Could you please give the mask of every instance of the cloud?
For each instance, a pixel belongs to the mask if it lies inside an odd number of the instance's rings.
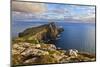
[[[82,19],[83,21],[94,22],[95,24],[95,14],[91,14],[91,15],[86,16],[83,18]]]
[[[12,19],[15,20],[30,20],[39,19],[40,17],[40,16],[30,13],[21,12],[15,11],[13,11],[12,14]]]
[[[60,5],[56,5],[52,4],[54,5],[41,3],[27,2],[23,2],[13,1],[12,4],[12,8],[13,14],[12,12],[13,18],[13,19],[18,20],[58,20],[73,21],[78,21],[91,22],[95,22],[95,7],[83,6],[67,6],[69,5],[65,6],[66,5],[62,6]]]
[[[45,4],[41,3],[37,3],[25,2],[12,1],[12,11],[24,12],[29,13],[39,14],[45,12],[46,8],[45,9]]]
[[[87,22],[91,22],[95,23],[95,14],[93,14],[87,15],[89,14],[86,15],[74,16],[71,18],[74,20]]]
[[[80,10],[81,13],[74,15],[72,17],[73,20],[77,20],[87,22],[91,22],[95,23],[95,7],[91,6],[83,6],[83,8],[78,8],[83,10],[82,11],[82,13]]]
[[[51,10],[48,10],[49,12],[56,13],[60,14],[69,13],[68,9],[65,7],[60,8],[62,7],[58,8],[60,9],[56,8]]]

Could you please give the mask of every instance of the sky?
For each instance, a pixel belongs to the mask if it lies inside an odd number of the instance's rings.
[[[23,2],[13,1],[12,4],[12,20],[17,21],[34,21],[38,20],[42,21],[43,20],[58,21],[74,21],[72,22],[77,21],[81,21],[87,23],[95,23],[95,6],[88,6],[84,5],[86,6],[80,5],[63,4],[49,3],[43,3],[27,2]]]

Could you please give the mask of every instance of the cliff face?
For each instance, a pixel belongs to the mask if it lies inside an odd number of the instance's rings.
[[[35,40],[42,41],[40,40],[46,41],[53,40],[57,38],[58,34],[61,34],[59,33],[63,31],[63,29],[59,28],[55,25],[56,24],[52,22],[52,23],[47,24],[36,27],[29,28],[20,33],[19,34],[19,40]]]
[[[59,49],[53,44],[48,43],[50,44],[48,44],[44,42],[38,42],[43,40],[44,40],[44,41],[56,39],[58,34],[61,34],[59,33],[63,31],[63,29],[62,28],[58,28],[54,23],[51,23],[47,24],[36,27],[29,28],[20,33],[19,32],[19,37],[14,40],[15,42],[12,43],[12,64],[13,66],[20,65],[38,64],[46,64],[63,63],[78,62],[93,61],[97,60],[95,59],[95,55],[94,55],[87,53],[82,53],[77,50],[73,49],[67,50]],[[29,42],[30,41],[32,42]]]
[[[95,57],[96,56],[88,53],[77,52],[79,51],[77,50],[72,49],[68,50],[60,50],[60,49],[58,50],[56,46],[53,44],[45,44],[39,43],[41,44],[35,44],[24,42],[20,42],[18,43],[14,43],[12,46],[12,64],[16,66],[17,65],[23,65],[36,64],[34,65],[39,64],[47,64],[62,63],[68,63],[79,62],[94,61],[96,60]]]

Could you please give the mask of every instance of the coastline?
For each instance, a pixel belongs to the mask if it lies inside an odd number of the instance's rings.
[[[79,62],[91,61],[95,61],[96,60],[96,56],[89,53],[81,52],[75,49],[64,50],[57,47],[53,44],[49,43],[46,43],[46,41],[51,40],[55,40],[60,33],[64,31],[62,28],[58,28],[54,23],[51,23],[37,27],[29,28],[20,33],[19,32],[19,37],[18,37],[13,40],[12,41],[12,59],[13,57],[12,61],[13,65],[19,65],[34,64],[46,64],[61,63]]]

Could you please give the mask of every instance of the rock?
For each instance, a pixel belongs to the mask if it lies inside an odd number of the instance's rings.
[[[65,55],[65,56],[60,59],[59,63],[65,63],[69,62],[68,58],[69,57]]]
[[[22,43],[24,42],[21,42],[19,43],[22,47],[27,48],[33,45],[31,44],[26,42]]]
[[[59,37],[59,32],[60,34],[63,30],[64,32],[63,28],[59,28],[54,24],[56,23],[50,23],[48,24],[47,24],[36,27],[29,28],[25,30],[24,31],[19,33],[19,37],[14,40],[16,42],[13,42],[12,47],[12,59],[13,57],[12,61],[14,65],[18,64],[18,65],[22,64],[26,65],[24,64],[44,64],[59,63],[63,63],[67,62],[65,63],[72,62],[87,61],[95,61],[95,56],[90,55],[92,54],[86,53],[81,53],[77,51],[79,50],[73,49],[68,50],[70,51],[66,51],[60,48],[58,48],[53,44],[47,44],[49,40],[50,41],[58,39],[56,38]]]
[[[19,45],[18,44],[14,44],[12,45],[13,49],[15,49],[19,48]]]
[[[61,27],[58,29],[59,33],[63,32],[65,30]]]
[[[14,49],[12,50],[12,54],[20,54],[20,52],[18,50]]]
[[[74,49],[75,50],[71,49],[69,51],[69,55],[72,56],[78,57],[76,56],[78,56],[77,52],[78,54],[78,50]]]
[[[42,46],[40,44],[36,44],[36,48],[40,48]]]
[[[41,49],[46,50],[55,50],[56,48],[56,46],[52,44],[42,44]]]
[[[52,57],[51,55],[41,55],[39,59],[38,60],[38,64],[52,64],[57,63],[57,59]]]
[[[12,48],[13,46],[12,52],[15,53],[20,53],[26,49],[21,45],[17,44],[13,44]]]
[[[47,45],[49,50],[50,50],[54,49],[55,51],[56,47],[56,46],[52,44],[49,44]]]
[[[23,42],[19,42],[17,43],[13,43],[12,48],[12,62],[14,65],[18,64],[18,65],[22,64],[26,65],[24,64],[45,64],[58,63],[62,63],[75,62],[90,61],[95,61],[95,56],[91,54],[87,53],[77,52],[79,51],[75,49],[71,49],[68,51],[66,51],[62,49],[58,49],[54,44],[50,44],[38,43],[38,44]]]
[[[38,59],[38,57],[35,57],[24,61],[23,64],[35,64]]]
[[[20,54],[24,56],[35,55],[39,56],[42,55],[48,55],[50,54],[46,51],[41,50],[39,49],[29,48],[22,53]]]
[[[29,28],[25,30],[24,31],[19,33],[19,38],[16,40],[20,40],[21,42],[21,40],[27,42],[25,41],[30,42],[32,40],[36,41],[37,43],[40,42],[42,39],[42,41],[55,40],[60,33],[61,31],[62,33],[62,28],[58,28],[54,22],[50,22],[52,23],[41,25],[41,26]],[[37,42],[37,41],[38,41],[39,42]]]

